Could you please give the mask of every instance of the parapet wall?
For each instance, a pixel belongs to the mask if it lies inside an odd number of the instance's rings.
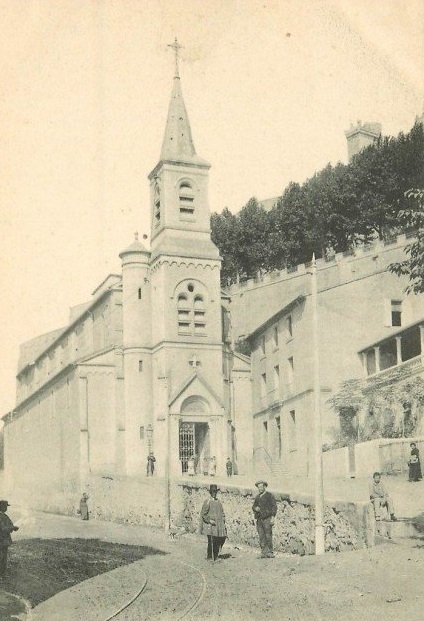
[[[386,241],[377,240],[372,243],[359,246],[355,249],[333,254],[325,259],[321,258],[316,260],[317,272],[330,269],[335,272],[350,266],[361,260],[360,273],[375,272],[375,254],[381,254],[384,262],[381,267],[386,268],[389,263],[397,261],[397,257],[393,257],[394,251],[398,254],[399,249],[402,253],[405,247],[414,240],[403,233]],[[261,274],[254,278],[230,285],[226,290],[231,295],[236,295],[264,285],[291,279],[307,274],[310,270],[310,264],[299,264],[294,266]],[[354,275],[359,269],[359,265],[350,273]],[[340,284],[334,273],[334,284]]]
[[[230,307],[232,331],[234,340],[245,337],[299,295],[307,295],[310,291],[310,264],[301,264],[294,267],[262,274],[255,278],[230,286],[227,291],[231,297]],[[385,242],[379,241],[322,259],[316,260],[318,294],[342,286],[347,286],[359,281],[387,271],[389,264],[405,259],[405,247],[414,239],[403,234]],[[407,277],[399,278],[393,274],[393,279],[398,280],[401,290],[407,285]]]

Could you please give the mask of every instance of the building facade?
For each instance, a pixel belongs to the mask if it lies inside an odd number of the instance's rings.
[[[83,488],[88,476],[145,476],[147,456],[152,451],[156,459],[156,475],[176,477],[186,472],[188,459],[194,457],[199,470],[207,471],[213,459],[218,473],[224,474],[227,456],[241,472],[251,463],[250,402],[250,363],[248,358],[232,352],[229,315],[229,297],[220,288],[220,255],[210,236],[210,213],[208,201],[208,180],[210,165],[196,154],[178,74],[176,70],[160,158],[149,176],[151,195],[151,246],[149,250],[137,239],[121,253],[122,273],[108,276],[94,292],[91,302],[72,309],[69,323],[66,327],[22,345],[17,380],[17,405],[5,418],[5,468],[15,490],[26,488],[40,494],[70,493]]]
[[[262,278],[231,287],[234,337],[249,342],[251,350],[253,402],[254,460],[262,472],[266,468],[275,474],[308,475],[313,472],[314,438],[314,403],[313,382],[314,372],[313,331],[313,312],[311,296],[311,272],[308,266],[302,265],[294,269],[268,274]],[[422,321],[424,314],[424,295],[405,295],[406,280],[388,272],[390,263],[402,260],[408,239],[402,235],[390,244],[378,243],[358,248],[353,255],[338,254],[328,261],[317,260],[318,304],[318,341],[323,443],[331,443],[340,427],[339,414],[329,403],[344,381],[383,371],[395,365],[408,364],[410,360],[421,367]]]

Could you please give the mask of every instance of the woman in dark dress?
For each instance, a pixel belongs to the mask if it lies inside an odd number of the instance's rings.
[[[83,520],[89,520],[89,513],[87,501],[89,497],[87,493],[83,493],[81,498],[80,501],[80,508],[78,512],[81,516],[82,521]]]
[[[413,441],[410,445],[411,449],[410,458],[408,462],[409,470],[409,481],[417,482],[422,479],[422,475],[420,462],[419,451],[416,445]]]

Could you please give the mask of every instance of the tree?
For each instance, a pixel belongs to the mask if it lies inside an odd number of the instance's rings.
[[[238,237],[238,225],[237,216],[232,213],[225,207],[221,214],[213,213],[211,216],[211,238],[218,248],[223,259],[221,274],[221,282],[225,285],[237,280],[237,275],[241,269],[238,263],[237,251]]]
[[[224,285],[232,281],[254,277],[260,271],[278,269],[310,261],[312,254],[318,257],[335,252],[347,251],[359,244],[376,238],[385,239],[415,224],[407,222],[406,213],[409,209],[405,202],[404,192],[410,188],[424,188],[424,134],[422,124],[416,123],[408,134],[401,133],[395,138],[383,138],[376,144],[368,147],[356,155],[349,164],[328,165],[302,184],[290,183],[271,211],[267,212],[255,198],[250,199],[237,215],[233,215],[226,209],[221,215],[212,214],[212,237],[223,257],[222,281]]]
[[[406,288],[407,293],[420,293],[424,292],[424,189],[418,189],[416,190],[410,190],[405,193],[408,203],[408,208],[400,210],[398,214],[398,219],[400,226],[404,229],[411,229],[415,231],[415,238],[412,243],[406,246],[405,251],[408,258],[403,261],[391,264],[388,270],[400,276],[407,275],[409,278],[409,284]]]
[[[236,253],[238,265],[242,268],[242,279],[255,277],[259,271],[266,271],[272,268],[270,262],[269,248],[268,243],[270,230],[268,213],[258,202],[256,198],[251,198],[239,213],[237,230],[238,234],[236,249]]]

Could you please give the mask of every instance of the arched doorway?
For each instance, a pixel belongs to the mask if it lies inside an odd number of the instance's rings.
[[[197,396],[193,396],[186,399],[181,406],[181,416],[179,430],[179,456],[182,474],[188,471],[188,460],[192,457],[194,460],[196,474],[207,473],[208,471],[210,456],[210,432],[208,418],[210,411],[208,402],[203,397]]]

